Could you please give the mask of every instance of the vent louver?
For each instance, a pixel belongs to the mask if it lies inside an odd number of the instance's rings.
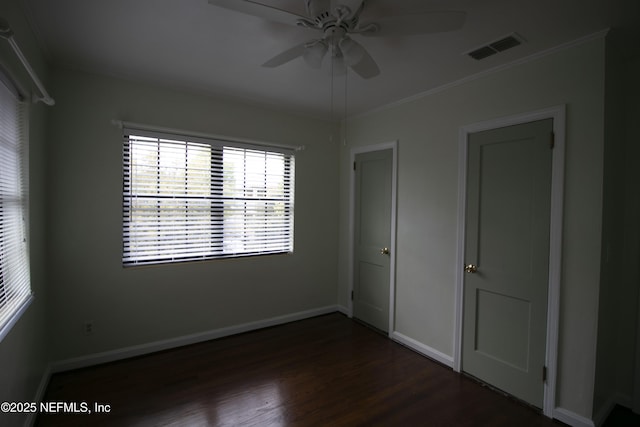
[[[518,35],[514,33],[481,47],[465,53],[474,59],[480,60],[493,55],[500,52],[510,49],[523,43],[525,41]]]

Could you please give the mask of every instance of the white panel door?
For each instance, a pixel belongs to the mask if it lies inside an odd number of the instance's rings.
[[[387,333],[389,325],[390,278],[391,216],[392,179],[392,165],[393,153],[391,149],[363,153],[356,155],[355,171],[356,177],[355,181],[354,242],[354,271],[353,316]]]
[[[552,144],[552,119],[533,122],[470,134],[468,150],[467,193],[462,370],[498,388],[539,408],[543,406],[543,372],[546,350],[546,322],[548,301]]]

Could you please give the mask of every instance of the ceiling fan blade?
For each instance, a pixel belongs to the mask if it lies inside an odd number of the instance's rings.
[[[342,54],[344,61],[347,65],[352,66],[359,63],[362,59],[366,53],[366,51],[362,45],[353,40],[349,36],[344,36],[339,42],[339,48]]]
[[[362,48],[362,56],[358,62],[354,64],[348,64],[346,56],[345,61],[353,71],[361,77],[365,79],[369,79],[374,77],[380,74],[380,70],[376,62],[366,50],[367,49]]]
[[[409,15],[384,17],[374,20],[375,25],[379,28],[375,31],[364,31],[359,34],[365,36],[405,36],[434,33],[450,31],[456,30],[462,27],[466,18],[466,13],[459,11],[443,11],[441,12],[432,12]],[[363,24],[359,27],[365,29],[369,24]]]
[[[324,13],[329,11],[331,7],[331,0],[306,0],[306,4],[307,10],[309,15],[312,19]]]
[[[273,21],[296,26],[299,19],[307,20],[307,17],[268,5],[249,0],[208,0],[209,4],[243,13],[257,17],[267,19]]]
[[[351,19],[360,14],[365,6],[369,2],[367,1],[365,5],[365,0],[342,0],[339,2],[343,5],[348,7],[351,12],[346,18]]]
[[[306,48],[307,43],[303,43],[286,50],[279,54],[262,64],[263,67],[274,68],[284,64],[293,60],[305,54]]]

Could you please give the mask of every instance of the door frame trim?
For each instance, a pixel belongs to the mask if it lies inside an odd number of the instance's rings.
[[[350,184],[349,243],[348,247],[349,261],[349,267],[348,271],[349,279],[349,285],[347,298],[348,304],[348,317],[353,318],[353,302],[351,298],[354,287],[354,252],[355,244],[354,240],[355,230],[355,172],[351,166],[353,165],[357,154],[386,150],[392,149],[391,198],[390,250],[391,252],[390,260],[389,287],[390,291],[389,300],[389,320],[388,335],[390,338],[394,331],[395,321],[395,298],[396,244],[397,206],[397,180],[398,140],[389,142],[351,148],[350,153]]]
[[[555,406],[560,305],[563,211],[564,189],[566,109],[565,104],[544,109],[475,123],[461,127],[459,131],[458,185],[458,230],[455,277],[455,318],[453,352],[454,370],[459,373],[462,368],[462,338],[463,314],[464,277],[462,273],[464,262],[466,207],[466,189],[468,146],[470,134],[482,131],[552,118],[555,143],[552,156],[552,169],[550,225],[549,282],[547,317],[546,350],[547,381],[544,383],[543,412],[545,416],[552,417]]]

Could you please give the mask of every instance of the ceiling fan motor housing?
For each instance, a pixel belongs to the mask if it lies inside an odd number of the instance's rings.
[[[342,27],[346,33],[356,28],[358,21],[358,14],[353,14],[350,8],[345,5],[338,5],[331,11],[330,1],[316,0],[306,0],[307,11],[314,27],[325,32],[331,27]]]

